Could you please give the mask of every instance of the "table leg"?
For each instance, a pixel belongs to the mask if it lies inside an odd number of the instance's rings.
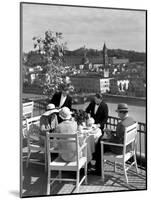
[[[104,157],[103,159],[104,151],[104,146],[102,141],[101,144],[101,173],[103,181],[104,179]]]

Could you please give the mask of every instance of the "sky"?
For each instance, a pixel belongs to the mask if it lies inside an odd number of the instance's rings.
[[[67,42],[67,46],[69,50],[74,50],[84,46],[87,48],[91,48],[95,49],[102,50],[105,41],[107,48],[112,49],[119,49],[132,50],[141,52],[145,52],[146,46],[145,38],[146,36],[146,24],[145,11],[125,10],[112,9],[96,8],[80,7],[60,6],[49,5],[31,4],[23,4],[22,21],[22,25],[23,51],[26,52],[33,50],[33,43],[32,38],[35,36],[39,36],[44,37],[45,31],[50,30],[56,32],[63,32],[63,42]]]

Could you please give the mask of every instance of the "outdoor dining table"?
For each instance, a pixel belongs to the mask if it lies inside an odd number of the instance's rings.
[[[82,127],[80,131],[83,136],[86,137],[87,147],[87,162],[90,162],[92,160],[93,154],[95,151],[95,146],[98,140],[102,134],[101,129],[97,127]]]

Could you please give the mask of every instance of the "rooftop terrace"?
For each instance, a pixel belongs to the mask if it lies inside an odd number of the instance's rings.
[[[105,180],[103,181],[100,176],[92,175],[92,173],[88,173],[88,183],[86,186],[84,183],[80,186],[79,193],[98,193],[107,192],[122,191],[143,190],[147,190],[147,185],[146,178],[147,180],[146,169],[146,149],[144,148],[146,145],[146,124],[139,122],[138,135],[138,148],[139,166],[139,174],[136,173],[135,168],[131,168],[128,172],[129,185],[126,183],[124,177],[122,167],[119,165],[117,165],[117,170],[115,173],[113,163],[109,162],[105,163]],[[44,166],[34,164],[30,163],[28,168],[26,168],[25,162],[27,158],[27,144],[26,139],[23,139],[22,154],[22,173],[23,171],[22,178],[22,197],[37,196],[45,196],[47,187],[47,174],[44,169]],[[51,191],[51,195],[75,194],[75,186],[73,182],[67,182],[58,183],[60,182],[55,182],[52,187]],[[114,117],[109,117],[107,125],[111,128],[116,126],[118,119]],[[71,177],[76,175],[72,172],[64,173],[64,176],[67,176]],[[42,155],[36,153],[32,156],[36,156],[36,158],[42,159]],[[142,163],[145,161],[145,164]],[[145,156],[143,159],[143,155]]]
[[[96,193],[120,191],[144,190],[146,189],[146,171],[142,169],[139,168],[139,174],[137,174],[135,168],[131,168],[128,172],[128,174],[129,184],[126,184],[123,173],[122,167],[119,165],[117,165],[117,171],[115,174],[113,163],[109,162],[105,164],[105,179],[103,182],[100,176],[92,175],[93,174],[88,174],[88,183],[86,186],[84,183],[80,186],[79,193]],[[27,154],[27,149],[25,146],[23,149],[23,159],[24,157],[23,166],[23,186],[22,193],[23,197],[32,196],[37,196],[46,195],[47,183],[47,174],[44,170],[44,166],[38,165],[31,163],[30,163],[28,168],[26,168],[25,162]],[[51,195],[73,194],[75,193],[75,186],[73,182],[64,182],[60,183],[56,181],[52,186],[51,193]],[[75,175],[73,172],[68,172],[70,173],[63,174],[72,177]]]

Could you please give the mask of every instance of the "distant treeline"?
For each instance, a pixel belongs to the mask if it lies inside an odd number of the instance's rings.
[[[126,58],[128,58],[130,62],[142,62],[146,63],[146,54],[143,52],[138,52],[125,50],[117,49],[108,49],[108,57]],[[28,66],[35,66],[39,65],[44,66],[48,63],[47,62],[44,55],[43,55],[38,52],[34,51],[31,51],[27,53],[23,53],[23,63]],[[81,57],[86,56],[89,58],[97,57],[102,56],[102,52],[101,50],[89,49],[80,48],[73,51],[66,50],[64,53],[64,56],[71,57],[69,56],[75,57],[73,56],[80,57],[81,60]],[[63,59],[64,61],[64,58]]]
[[[108,49],[108,56],[111,57],[124,58],[128,58],[130,62],[145,62],[146,64],[146,53],[142,52],[138,52],[130,50],[114,49]],[[102,56],[102,51],[100,50],[101,51],[94,49],[88,49],[80,48],[78,49],[77,49],[73,51],[69,51],[69,50],[65,52],[65,55],[70,56],[83,56],[85,53],[87,57]]]

